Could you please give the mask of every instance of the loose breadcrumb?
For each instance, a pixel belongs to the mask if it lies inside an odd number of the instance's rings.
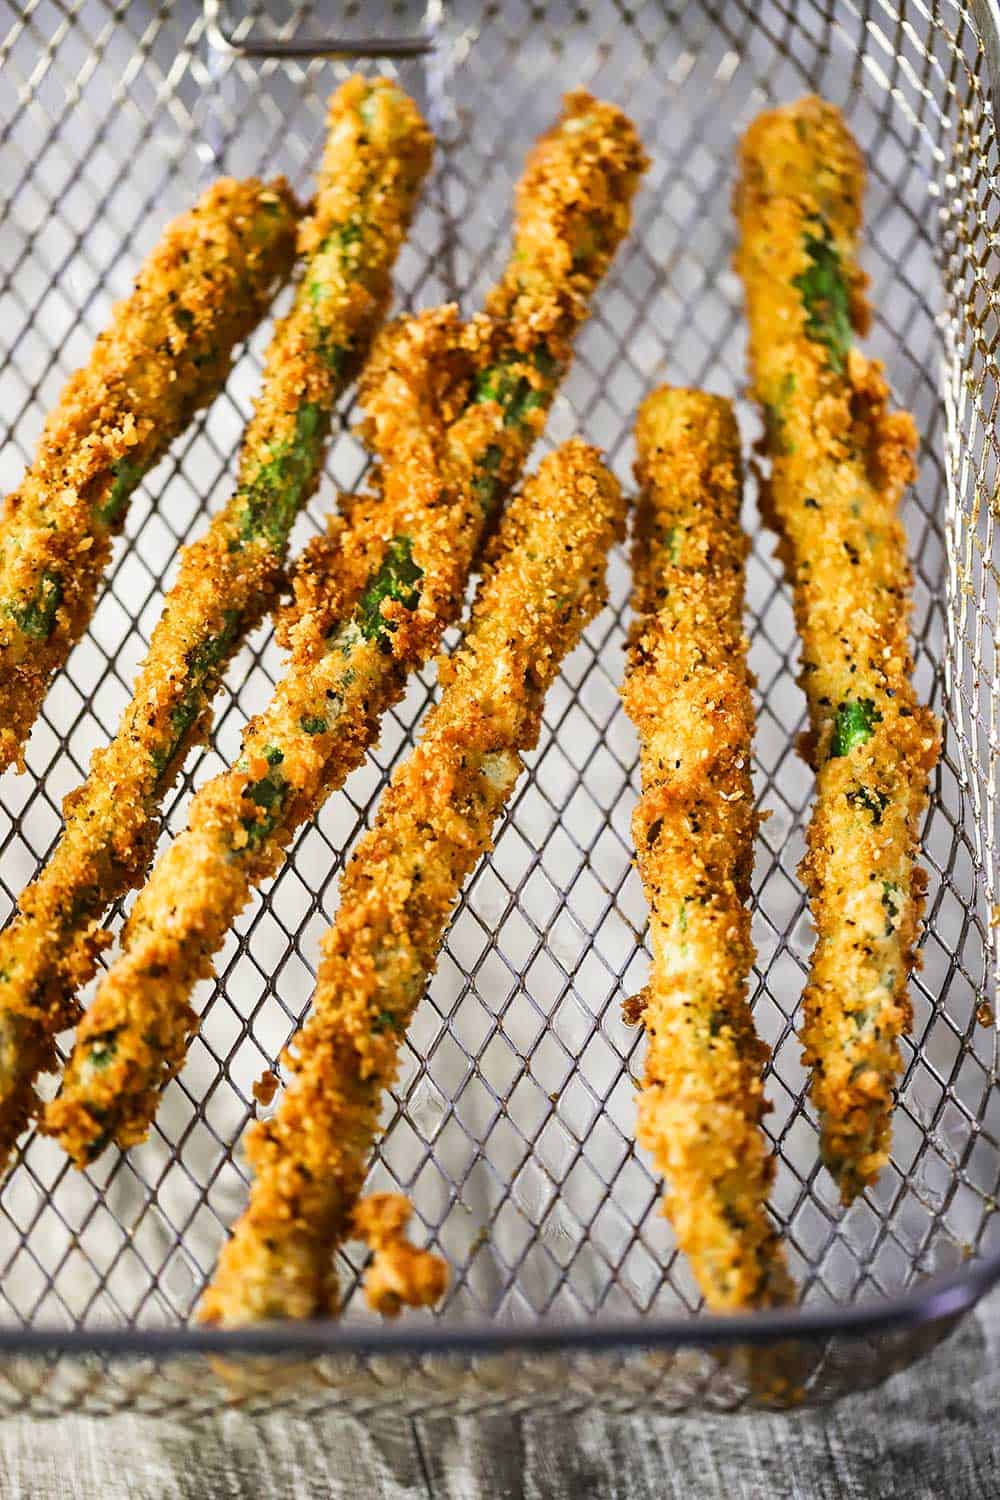
[[[803,1045],[820,1122],[822,1155],[848,1202],[874,1179],[888,1158],[890,1117],[901,1060],[898,1042],[912,1019],[907,992],[926,881],[916,862],[929,774],[939,754],[939,725],[914,694],[908,632],[910,575],[897,504],[915,473],[916,429],[908,413],[890,413],[881,366],[864,358],[851,341],[868,326],[863,274],[857,264],[864,171],[860,153],[837,110],[815,97],[759,116],[742,140],[735,205],[740,235],[737,265],[745,286],[754,387],[767,419],[766,451],[771,460],[768,516],[780,534],[779,553],[792,582],[811,726],[805,750],[817,776],[817,795],[802,872],[809,891],[817,939],[804,998]]]
[[[229,373],[233,351],[258,322],[293,261],[297,207],[284,179],[271,182],[219,180],[202,195],[195,207],[170,224],[141,269],[132,293],[115,308],[110,327],[97,339],[89,363],[70,378],[44,427],[34,461],[17,490],[8,496],[0,520],[0,770],[20,758],[53,672],[62,666],[87,624],[115,534],[123,523],[132,490],[198,410],[216,395]]]
[[[448,1286],[448,1269],[445,1261],[432,1252],[414,1247],[406,1238],[405,1231],[413,1212],[411,1204],[400,1194],[383,1193],[368,1195],[358,1203],[353,1214],[353,1232],[368,1244],[374,1255],[364,1277],[365,1297],[372,1310],[385,1317],[396,1317],[403,1307],[434,1306],[443,1296]]]
[[[639,1098],[637,1136],[667,1180],[666,1210],[709,1306],[724,1310],[785,1302],[793,1292],[780,1243],[765,1206],[776,1163],[759,1124],[766,1107],[761,1077],[769,1049],[756,1037],[747,997],[747,978],[754,958],[748,905],[757,819],[751,776],[753,713],[742,621],[748,543],[740,524],[742,478],[738,430],[730,403],[702,392],[662,388],[642,403],[636,429],[640,494],[633,549],[635,619],[623,699],[641,739],[642,794],[632,819],[637,861],[650,909],[652,974],[638,1006],[648,1039],[644,1086]]]
[[[82,1166],[114,1138],[123,1148],[145,1137],[163,1086],[182,1064],[196,1020],[188,998],[254,887],[276,870],[292,836],[359,762],[376,737],[382,713],[401,696],[407,675],[435,654],[445,628],[455,620],[484,535],[527,456],[570,357],[572,337],[629,221],[629,206],[646,162],[633,128],[621,112],[580,93],[568,97],[561,119],[533,151],[518,196],[518,217],[510,266],[489,300],[491,313],[462,327],[452,307],[406,321],[382,335],[362,384],[369,438],[381,461],[372,494],[354,500],[319,544],[307,550],[284,630],[291,661],[268,706],[246,729],[241,760],[198,792],[191,805],[188,828],[160,858],[126,925],[123,954],[107,975],[79,1028],[60,1098],[47,1107],[44,1126]]]
[[[54,1035],[75,1020],[74,994],[94,973],[97,955],[107,938],[99,923],[110,904],[142,880],[156,839],[161,805],[192,745],[208,735],[211,702],[229,660],[276,598],[291,524],[317,483],[334,403],[355,373],[389,301],[392,266],[404,238],[432,150],[431,136],[412,101],[390,82],[351,77],[330,99],[327,139],[314,207],[299,231],[305,267],[290,314],[277,325],[266,358],[261,392],[242,444],[237,492],[201,538],[182,551],[178,580],[166,599],[145,661],[113,742],[95,753],[87,781],[64,802],[65,828],[48,862],[20,899],[18,914],[0,938],[0,1160],[5,1158],[35,1105],[33,1085],[37,1072],[54,1066]],[[97,1068],[109,1062],[115,1039],[108,1037],[92,1062]]]
[[[265,1069],[259,1078],[255,1080],[252,1086],[253,1097],[258,1105],[266,1109],[272,1104],[280,1084],[278,1077],[271,1069]]]
[[[271,1318],[303,1318],[334,1310],[337,1301],[333,1251],[349,1234],[377,1131],[382,1092],[396,1077],[400,1049],[464,882],[490,844],[493,829],[522,769],[521,753],[536,742],[544,697],[563,659],[604,600],[607,549],[622,529],[625,508],[619,487],[592,450],[576,440],[551,455],[512,503],[503,521],[460,648],[438,666],[444,689],[412,755],[397,770],[379,805],[374,826],[358,846],[343,876],[336,922],[325,938],[311,1016],[283,1060],[290,1079],[274,1116],[251,1127],[246,1150],[254,1171],[250,1203],[223,1252],[200,1313],[205,1322],[236,1324]]]

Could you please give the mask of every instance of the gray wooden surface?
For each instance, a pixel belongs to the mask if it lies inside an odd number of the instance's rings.
[[[4,1500],[272,1500],[590,1500],[591,1496],[609,1500],[785,1500],[997,1500],[1000,1484],[1000,1293],[969,1317],[955,1337],[920,1365],[871,1395],[850,1399],[825,1413],[717,1419],[628,1418],[440,1420],[369,1427],[338,1416],[304,1422],[278,1417],[255,1422],[233,1413],[191,1427],[124,1416],[104,1421],[70,1418],[56,1422],[0,1421],[0,1497]]]

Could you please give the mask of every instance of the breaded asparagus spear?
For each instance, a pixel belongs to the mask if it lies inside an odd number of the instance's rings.
[[[233,349],[254,328],[293,261],[297,209],[285,181],[221,180],[206,191],[194,208],[171,223],[142,267],[131,295],[116,307],[109,329],[98,338],[88,365],[71,376],[44,427],[34,461],[17,490],[7,497],[0,523],[0,769],[18,760],[53,673],[62,666],[88,622],[114,535],[123,523],[131,492],[196,412],[218,392],[229,373]]]
[[[817,98],[759,116],[742,141],[735,205],[740,234],[737,266],[745,285],[754,389],[767,414],[767,449],[773,464],[769,494],[783,562],[792,582],[811,726],[807,753],[817,775],[817,795],[803,869],[818,937],[804,999],[803,1042],[821,1127],[822,1155],[848,1202],[875,1177],[887,1159],[893,1089],[901,1064],[898,1040],[911,1021],[907,989],[926,881],[915,863],[930,771],[938,754],[937,721],[914,695],[908,632],[910,574],[897,502],[914,473],[915,427],[909,414],[888,412],[888,392],[879,364],[867,361],[851,343],[869,320],[857,256],[864,174],[861,156],[838,111]]]
[[[261,393],[243,442],[237,492],[202,537],[183,551],[177,582],[167,598],[133,694],[113,741],[95,754],[87,781],[65,801],[66,827],[47,865],[21,898],[18,915],[0,938],[0,1159],[6,1156],[32,1109],[36,1074],[53,1066],[55,1034],[74,1021],[73,992],[90,977],[105,936],[98,925],[109,904],[142,880],[157,833],[159,809],[190,747],[207,734],[211,701],[232,655],[275,598],[291,524],[316,485],[334,404],[362,358],[390,297],[392,268],[430,162],[432,139],[415,106],[395,85],[352,77],[330,99],[327,140],[314,209],[299,233],[306,266],[290,314],[277,326],[267,354]]]
[[[730,403],[702,392],[662,388],[643,402],[636,425],[640,492],[633,555],[635,621],[623,699],[641,739],[642,795],[632,818],[637,861],[649,905],[653,964],[641,1011],[648,1039],[644,1086],[639,1098],[637,1136],[667,1180],[666,1210],[709,1306],[725,1310],[786,1301],[792,1290],[781,1247],[765,1206],[775,1164],[760,1125],[765,1106],[761,1074],[769,1049],[756,1036],[747,997],[747,978],[754,958],[748,905],[757,819],[751,777],[753,714],[742,622],[747,541],[740,524],[742,476],[738,430]]]
[[[61,1097],[46,1110],[45,1126],[82,1165],[113,1139],[124,1147],[144,1138],[164,1085],[180,1066],[196,1021],[188,999],[196,981],[212,972],[212,957],[255,886],[275,872],[293,835],[358,763],[376,736],[382,712],[401,695],[406,677],[435,653],[444,630],[456,617],[486,527],[519,472],[570,357],[572,338],[630,220],[629,206],[646,161],[631,123],[615,108],[578,93],[568,96],[561,119],[533,151],[518,196],[518,218],[511,264],[487,303],[494,313],[463,328],[449,308],[407,321],[381,338],[363,385],[371,443],[383,461],[376,492],[352,503],[349,520],[311,551],[296,584],[298,603],[286,636],[292,648],[287,670],[267,708],[247,728],[240,762],[203,788],[191,803],[189,828],[158,861],[125,929],[123,954],[109,972],[79,1029]]]
[[[247,1152],[255,1171],[250,1203],[225,1249],[200,1313],[204,1321],[237,1324],[278,1317],[301,1318],[336,1311],[334,1249],[348,1237],[377,1129],[382,1092],[396,1077],[399,1049],[427,981],[463,883],[491,842],[493,828],[522,770],[521,753],[536,743],[544,697],[566,654],[605,599],[604,576],[608,547],[623,530],[624,506],[619,487],[592,450],[576,439],[546,459],[504,516],[461,648],[438,667],[445,687],[413,754],[397,770],[369,831],[343,874],[337,920],[325,938],[310,1020],[283,1058],[291,1077],[275,1116],[252,1127]]]

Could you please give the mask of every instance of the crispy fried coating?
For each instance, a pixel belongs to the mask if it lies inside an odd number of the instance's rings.
[[[633,547],[634,620],[623,700],[641,738],[642,795],[632,816],[637,862],[649,905],[653,961],[650,981],[641,998],[648,1043],[644,1085],[639,1098],[637,1136],[667,1180],[666,1210],[709,1306],[723,1311],[786,1301],[792,1289],[777,1234],[765,1208],[775,1164],[760,1125],[765,1106],[761,1074],[769,1049],[755,1034],[746,983],[753,960],[748,902],[757,822],[751,777],[753,711],[742,621],[747,543],[740,524],[742,477],[738,428],[729,402],[703,392],[664,388],[644,400],[636,425],[640,493]]]
[[[290,314],[278,324],[267,353],[262,388],[242,445],[237,492],[200,539],[183,550],[177,582],[166,600],[133,694],[113,741],[95,753],[87,781],[65,801],[65,829],[46,867],[22,895],[17,916],[0,938],[0,1158],[5,1157],[33,1108],[36,1073],[54,1066],[54,1035],[75,1020],[74,993],[92,974],[105,937],[99,922],[108,905],[142,880],[157,835],[159,810],[192,744],[207,737],[212,699],[231,656],[275,600],[291,524],[316,485],[334,404],[362,360],[390,297],[392,269],[431,159],[432,137],[412,101],[390,82],[352,77],[330,99],[327,139],[314,208],[299,230],[305,268]]]
[[[392,1193],[370,1194],[358,1202],[353,1215],[353,1232],[366,1241],[374,1255],[364,1278],[365,1297],[370,1307],[384,1317],[396,1317],[403,1307],[433,1306],[443,1296],[448,1284],[448,1270],[446,1262],[434,1253],[416,1248],[406,1239],[405,1231],[414,1211],[405,1196]]]
[[[116,307],[110,327],[98,338],[88,364],[69,379],[43,430],[34,461],[0,515],[0,769],[18,761],[53,673],[62,666],[88,622],[114,536],[123,523],[132,491],[198,409],[214,397],[228,376],[234,347],[248,335],[266,310],[278,281],[288,274],[294,257],[297,206],[283,178],[267,183],[221,179],[202,195],[195,207],[170,224],[141,269],[131,295]]]
[[[379,805],[376,820],[343,874],[336,922],[325,938],[311,1017],[282,1060],[290,1078],[276,1114],[251,1128],[246,1151],[255,1171],[249,1207],[235,1228],[200,1310],[205,1322],[235,1324],[280,1317],[305,1318],[336,1309],[333,1250],[348,1236],[377,1128],[382,1091],[394,1082],[402,1040],[436,961],[446,926],[467,876],[490,845],[493,828],[519,777],[522,752],[537,740],[543,699],[564,657],[605,598],[605,565],[610,542],[623,530],[624,506],[619,487],[594,451],[576,439],[546,459],[504,516],[461,648],[439,664],[444,690],[410,758],[399,767]]]
[[[521,187],[511,267],[494,295],[509,316],[477,318],[464,328],[451,307],[408,320],[381,336],[362,385],[370,440],[382,462],[372,493],[351,502],[349,516],[307,553],[284,632],[291,659],[268,707],[246,728],[241,759],[193,798],[188,828],[158,861],[124,931],[124,948],[80,1026],[60,1097],[45,1110],[45,1125],[79,1165],[93,1159],[112,1138],[124,1147],[144,1138],[163,1086],[181,1066],[196,1020],[188,998],[254,887],[276,870],[292,837],[353,770],[377,735],[381,714],[401,696],[407,675],[435,654],[444,630],[455,619],[484,534],[531,448],[569,356],[571,338],[628,222],[628,208],[646,161],[630,121],[612,107],[578,93],[568,97],[560,122],[537,144]],[[568,258],[553,246],[564,238],[574,249]],[[568,284],[549,284],[546,267]]]
[[[859,151],[837,110],[815,97],[759,116],[742,140],[735,204],[740,233],[737,266],[745,287],[754,389],[767,418],[766,448],[772,464],[768,502],[793,592],[811,729],[805,749],[817,775],[817,794],[803,870],[818,936],[804,998],[804,1058],[812,1070],[811,1095],[820,1117],[822,1154],[847,1203],[875,1178],[888,1156],[894,1085],[902,1064],[898,1042],[911,1020],[907,991],[926,880],[915,862],[929,776],[940,748],[937,722],[914,695],[908,626],[910,575],[897,504],[915,472],[916,430],[908,413],[890,413],[882,369],[852,346],[852,336],[868,326],[863,274],[856,263],[865,172]]]

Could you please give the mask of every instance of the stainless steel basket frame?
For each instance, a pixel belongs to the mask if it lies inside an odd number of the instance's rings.
[[[311,953],[335,898],[337,869],[433,693],[433,674],[420,675],[368,764],[296,844],[286,869],[243,919],[204,998],[204,1036],[167,1101],[151,1145],[71,1180],[46,1142],[32,1141],[0,1194],[0,1410],[214,1411],[221,1391],[201,1355],[228,1356],[229,1386],[250,1409],[342,1407],[359,1413],[574,1407],[680,1410],[827,1400],[882,1380],[933,1345],[1000,1275],[994,1208],[1000,1177],[996,1028],[976,1023],[992,991],[996,954],[997,565],[994,532],[998,321],[994,118],[1000,61],[1000,11],[994,1],[729,0],[670,9],[661,4],[521,5],[381,6],[337,6],[335,26],[302,5],[128,7],[128,16],[99,0],[24,4],[0,49],[0,158],[17,168],[0,172],[0,303],[14,332],[0,368],[0,398],[12,421],[0,477],[12,486],[44,412],[159,223],[191,196],[193,151],[202,176],[282,167],[306,183],[322,128],[321,102],[351,57],[398,69],[426,106],[442,143],[439,166],[398,275],[403,301],[422,306],[456,296],[472,310],[504,251],[511,185],[526,149],[574,82],[605,91],[633,113],[656,163],[631,238],[603,292],[546,440],[580,427],[628,475],[630,417],[644,389],[667,377],[739,394],[745,379],[738,290],[730,272],[729,170],[737,131],[768,101],[816,88],[844,106],[872,164],[867,231],[877,322],[872,344],[923,431],[922,479],[905,509],[915,566],[917,680],[946,718],[946,748],[926,832],[931,885],[925,974],[914,983],[916,1022],[900,1099],[893,1167],[849,1218],[817,1165],[792,1019],[811,940],[794,871],[812,790],[792,745],[802,714],[786,591],[748,497],[754,665],[761,685],[757,780],[768,811],[757,860],[755,1016],[772,1046],[773,1135],[782,1162],[775,1204],[807,1295],[800,1309],[724,1319],[704,1314],[657,1209],[658,1185],[627,1139],[641,1040],[617,1019],[618,1003],[641,979],[642,901],[626,856],[636,757],[615,701],[628,570],[614,559],[611,602],[550,698],[542,742],[492,857],[469,885],[393,1099],[375,1181],[410,1191],[426,1236],[452,1258],[455,1296],[440,1316],[375,1327],[358,1310],[359,1256],[343,1258],[347,1320],[220,1333],[185,1323],[245,1184],[234,1150],[251,1104],[247,1051],[272,1062],[309,998]],[[82,775],[91,746],[112,731],[178,547],[224,497],[265,334],[261,332],[218,403],[142,489],[92,629],[50,697],[22,779],[0,780],[0,886],[12,903],[53,839],[59,797]],[[190,765],[166,820],[177,831],[191,787],[227,760],[281,665],[264,631],[229,675],[212,751]],[[76,108],[94,118],[73,162],[104,185],[79,221],[70,177],[60,198],[47,165]],[[85,329],[39,341],[32,321],[68,280]],[[366,461],[346,427],[328,466],[340,487],[356,488]],[[127,108],[88,103],[87,87],[119,77]],[[296,535],[307,536],[334,498],[327,487]],[[66,48],[80,66],[46,93]],[[505,1120],[511,1134],[497,1167],[488,1150]],[[467,1196],[480,1205],[481,1219],[459,1235]],[[128,187],[130,160],[161,168]],[[603,1187],[579,1189],[581,1163]]]

